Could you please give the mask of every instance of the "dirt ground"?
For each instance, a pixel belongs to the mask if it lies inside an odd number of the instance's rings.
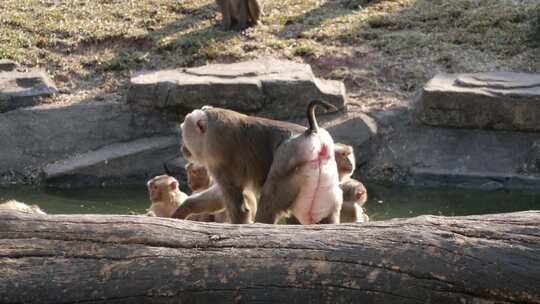
[[[261,25],[243,32],[223,31],[220,26],[221,17],[213,1],[187,0],[183,1],[163,0],[77,0],[49,1],[27,0],[5,0],[0,2],[0,58],[14,59],[22,64],[23,68],[42,67],[51,74],[61,93],[50,101],[55,103],[85,100],[122,100],[131,75],[141,70],[203,65],[208,63],[237,61],[264,56],[274,56],[309,63],[319,77],[344,81],[352,104],[365,111],[379,110],[407,102],[424,83],[436,73],[504,70],[540,73],[540,5],[538,1],[492,0],[295,0],[273,1],[262,0],[265,14]]]

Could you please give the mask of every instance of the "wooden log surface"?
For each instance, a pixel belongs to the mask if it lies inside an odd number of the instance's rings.
[[[278,225],[232,225],[135,216],[91,215],[33,215],[12,211],[0,211],[0,303],[71,303],[75,302],[104,303],[346,303],[540,303],[540,211],[461,217],[423,216],[414,218],[356,224],[300,226]]]

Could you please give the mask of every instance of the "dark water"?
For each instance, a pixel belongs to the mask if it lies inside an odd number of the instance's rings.
[[[37,188],[26,186],[20,186],[0,187],[0,201],[4,201],[10,199],[15,199],[30,204],[38,204],[46,213],[54,214],[126,214],[131,211],[141,213],[150,205],[146,188],[143,184],[142,186],[103,187],[91,188],[70,189],[50,188]]]
[[[399,186],[387,186],[375,184],[367,184],[369,199],[365,206],[372,220],[409,217],[427,214],[452,216],[478,214],[494,213],[540,209],[540,193],[512,191],[493,191],[489,192],[474,190],[441,188],[435,189],[423,189]],[[53,214],[95,213],[100,214],[126,214],[132,212],[142,213],[149,206],[149,202],[146,188],[142,186],[128,186],[104,188],[65,189],[47,188],[34,188],[26,186],[13,186],[0,188],[0,201],[15,199],[28,203],[38,204],[45,212]]]

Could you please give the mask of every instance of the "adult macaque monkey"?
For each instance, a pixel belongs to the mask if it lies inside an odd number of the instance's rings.
[[[316,100],[310,103],[307,110],[309,128],[302,133],[294,136],[286,140],[277,148],[273,162],[262,192],[256,217],[256,222],[269,223],[276,223],[279,217],[288,211],[302,224],[331,223],[339,223],[342,200],[342,191],[339,185],[339,179],[334,149],[334,143],[330,134],[318,126],[314,112],[316,107],[320,106],[327,110],[336,108],[327,103]]]
[[[160,175],[150,179],[147,183],[147,187],[149,192],[149,196],[152,204],[148,210],[147,215],[161,217],[170,217],[173,213],[183,202],[187,198],[186,194],[179,190],[178,181],[173,177],[166,175]]]
[[[5,202],[0,204],[0,210],[15,210],[27,213],[46,215],[46,214],[39,206],[34,204],[32,205],[28,205],[24,203],[20,202],[16,200],[9,200]]]
[[[249,26],[258,24],[262,13],[262,7],[259,0],[216,0],[222,14],[222,22],[224,30],[228,30],[234,27],[243,30]]]
[[[315,155],[314,164],[327,158],[327,153],[333,154],[333,146],[326,142],[322,145],[318,136],[301,133],[307,129],[296,124],[257,117],[248,116],[234,111],[218,108],[204,107],[188,114],[181,126],[183,138],[182,154],[190,161],[203,165],[215,180],[214,186],[198,194],[198,202],[190,198],[174,213],[173,217],[184,219],[196,209],[213,208],[218,206],[204,206],[208,201],[200,198],[221,195],[231,223],[248,223],[255,212],[255,207],[264,206],[263,217],[257,216],[263,222],[274,223],[278,213],[288,210],[293,204],[294,196],[287,201],[279,201],[272,199],[277,190],[292,196],[292,192],[301,190],[303,183],[289,188],[286,183],[275,178],[282,169],[276,167],[291,165],[283,159],[288,159],[287,155],[278,156],[282,153],[292,153],[291,158],[298,159],[299,151],[293,151],[293,144],[289,144],[288,152],[279,147],[295,136],[294,143],[306,142],[305,150],[315,149],[324,150],[323,156]],[[308,111],[312,116],[315,105],[324,103],[317,101],[311,103]],[[254,202],[265,188],[269,188],[261,198],[259,206]],[[325,163],[333,163],[337,181],[337,170],[333,156]],[[294,175],[294,168],[302,167],[300,162],[286,172]],[[267,178],[272,167],[275,173],[272,179]],[[326,131],[320,133],[325,140]],[[281,161],[275,162],[279,156]]]

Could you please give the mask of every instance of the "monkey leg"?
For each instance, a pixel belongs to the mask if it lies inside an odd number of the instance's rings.
[[[276,224],[280,216],[290,208],[296,197],[297,191],[287,188],[287,184],[271,177],[269,177],[265,183],[261,194],[261,198],[259,202],[255,222],[271,224]]]
[[[334,212],[327,217],[320,221],[319,224],[339,224],[340,222],[340,214],[341,208],[337,208]]]
[[[231,223],[236,224],[245,224],[250,223],[250,213],[249,204],[246,200],[246,198],[243,194],[242,189],[236,187],[228,186],[220,186],[223,194],[223,202],[225,206],[227,213]]]
[[[247,28],[248,26],[249,18],[250,14],[249,10],[248,3],[249,0],[238,0],[237,3],[237,11],[233,11],[237,14],[233,17],[237,20],[237,27],[239,30],[243,30]]]
[[[189,216],[193,214],[208,213],[214,213],[223,210],[225,206],[224,205],[221,196],[221,191],[217,185],[213,185],[213,186],[206,190],[202,192],[189,196],[175,211],[172,216],[174,218],[185,219]]]
[[[249,20],[250,24],[255,25],[260,24],[259,20],[262,13],[262,9],[259,0],[247,0],[247,4],[248,10]]]
[[[257,212],[255,219],[255,222],[262,223],[271,224],[276,224],[279,218],[280,210],[275,210],[272,205],[267,205],[265,206],[259,206]]]
[[[256,215],[255,222],[271,224],[275,224],[284,213],[289,210],[296,199],[301,187],[301,183],[297,180],[291,179],[291,173],[295,169],[288,166],[290,153],[288,154],[280,148],[278,148],[269,173],[263,185]]]
[[[249,211],[250,223],[254,222],[256,213],[257,213],[257,200],[253,192],[249,191],[244,191],[243,195],[244,199],[244,203],[246,204],[246,207]]]
[[[286,218],[286,224],[293,225],[299,225],[301,224],[298,220],[294,215],[289,216],[291,217]]]
[[[222,16],[222,20],[223,30],[227,30],[231,29],[233,21],[233,11],[231,5],[231,1],[226,0],[222,0],[221,3],[222,3],[221,8]]]

